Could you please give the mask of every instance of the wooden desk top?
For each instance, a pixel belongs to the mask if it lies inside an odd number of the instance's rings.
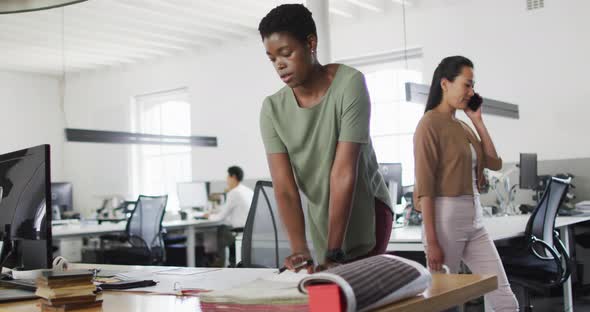
[[[438,274],[433,274],[433,286],[422,295],[386,306],[377,310],[381,312],[385,311],[392,312],[420,311],[424,312],[439,311],[465,302],[480,296],[497,288],[497,278],[492,275]],[[108,291],[103,293],[103,312],[118,312],[122,311],[137,312],[159,312],[163,311],[186,312],[195,312],[200,311],[198,297],[180,297],[168,295],[156,295],[150,294]],[[41,311],[36,300],[0,304],[0,312],[36,312]]]
[[[440,311],[461,304],[497,289],[497,279],[495,275],[448,274],[433,274],[433,284],[423,295],[395,303],[375,310],[381,312],[408,312],[412,311],[431,312]]]

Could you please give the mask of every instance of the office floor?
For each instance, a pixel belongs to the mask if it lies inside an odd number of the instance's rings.
[[[563,298],[560,296],[555,296],[553,297],[532,297],[533,312],[550,312],[563,311]],[[574,302],[574,311],[590,311],[590,292],[588,292],[584,295],[579,295],[575,297]],[[476,300],[466,305],[464,311],[467,312],[483,312],[484,308],[482,300]]]

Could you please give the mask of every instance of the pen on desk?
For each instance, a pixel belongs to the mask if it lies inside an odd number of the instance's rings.
[[[302,262],[294,267],[294,269],[301,269],[301,268],[313,265],[313,261],[312,259],[308,259],[307,261]],[[284,266],[279,269],[278,274],[280,274],[287,270],[288,268],[285,266]]]

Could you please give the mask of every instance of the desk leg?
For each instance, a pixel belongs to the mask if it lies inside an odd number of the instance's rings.
[[[187,250],[187,266],[190,267],[195,267],[196,263],[195,250],[195,229],[193,226],[189,226],[186,228],[187,242],[186,246]]]
[[[570,277],[564,282],[563,287],[564,307],[564,311],[569,312],[573,312],[574,310],[572,290],[572,286],[571,277]],[[569,234],[569,226],[564,226],[559,229],[561,238],[565,246],[565,250],[567,251],[568,255],[571,255],[570,249]]]

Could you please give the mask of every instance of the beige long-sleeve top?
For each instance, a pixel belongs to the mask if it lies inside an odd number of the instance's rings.
[[[465,123],[446,113],[440,113],[432,110],[425,113],[418,125],[414,135],[415,182],[414,191],[414,200],[416,209],[420,211],[420,198],[425,196],[433,198],[439,196],[451,197],[463,195],[473,195],[472,158],[470,143],[474,148],[477,155],[477,179],[480,190],[486,183],[483,173],[483,169],[499,170],[502,166],[502,159],[485,154],[481,142],[471,128]]]

